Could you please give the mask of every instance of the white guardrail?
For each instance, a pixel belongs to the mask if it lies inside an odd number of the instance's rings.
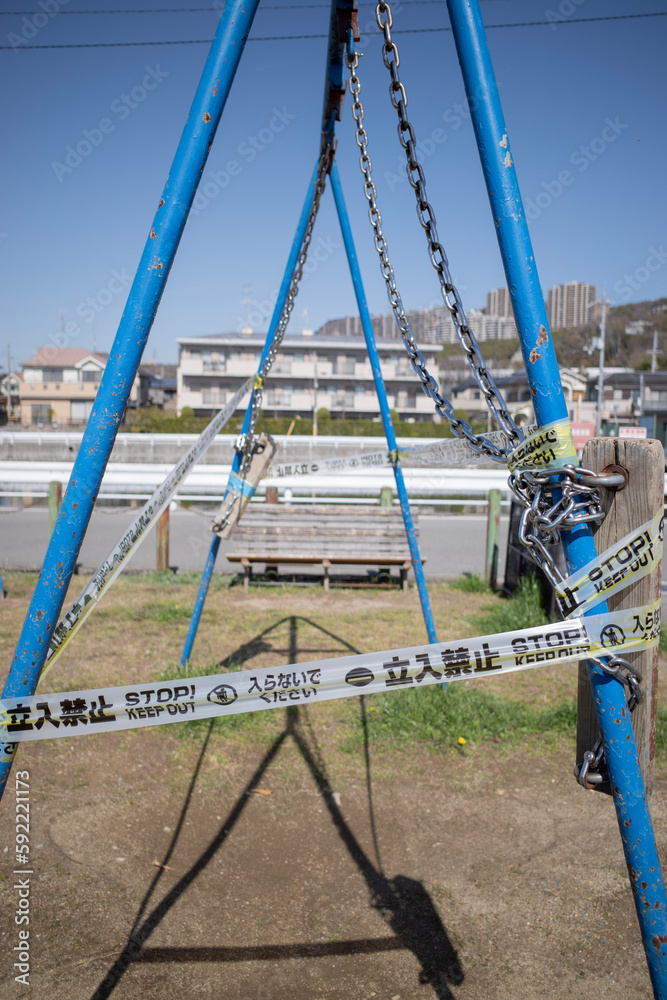
[[[377,502],[383,487],[396,488],[390,466],[337,473],[262,479],[257,492],[260,499],[268,486],[278,486],[281,501],[321,503],[360,503]],[[500,467],[496,469],[442,468],[403,468],[404,476],[411,501],[417,505],[453,506],[463,501],[485,505],[488,492],[492,487],[501,490],[505,503],[509,502],[506,471]],[[57,481],[66,487],[73,465],[68,462],[0,461],[0,497],[42,497],[47,495],[50,482]],[[116,499],[138,500],[147,498],[162,481],[172,467],[164,464],[110,463],[107,467],[99,495],[100,501]],[[230,465],[202,465],[195,467],[179,489],[177,498],[182,500],[207,501],[219,499],[224,491],[230,470]]]

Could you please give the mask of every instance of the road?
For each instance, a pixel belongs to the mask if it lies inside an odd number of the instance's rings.
[[[454,579],[464,573],[483,574],[486,531],[486,515],[423,515],[419,517],[421,555],[426,558],[425,573],[428,579]],[[48,510],[44,507],[34,507],[12,512],[0,507],[0,569],[39,570],[48,542]],[[201,571],[211,542],[210,515],[177,509],[170,514],[170,565],[181,571]],[[81,574],[92,573],[109,552],[136,515],[137,510],[107,508],[94,513],[79,556],[79,570]],[[153,531],[138,549],[127,566],[132,570],[153,570],[156,564],[156,540]],[[224,574],[239,572],[238,564],[229,563],[224,556],[231,548],[231,541],[222,541],[216,570]],[[501,518],[501,533],[499,579],[503,579],[508,516]]]

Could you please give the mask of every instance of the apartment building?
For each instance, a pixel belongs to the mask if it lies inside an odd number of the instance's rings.
[[[296,334],[286,336],[264,388],[263,411],[270,416],[310,417],[315,409],[326,408],[334,418],[379,418],[379,409],[365,343],[363,338],[343,335],[329,336]],[[178,413],[185,407],[191,407],[196,415],[209,415],[232,397],[244,379],[256,372],[265,340],[265,333],[224,333],[212,336],[179,338],[180,356],[177,378]],[[378,340],[377,344],[390,407],[398,412],[402,419],[428,421],[434,418],[434,404],[425,395],[401,344],[391,340]],[[424,345],[423,352],[430,370],[439,378],[437,356],[440,349],[435,345]]]
[[[59,348],[48,346],[39,348],[31,359],[23,363],[18,389],[20,401],[19,422],[24,426],[64,426],[85,424],[90,414],[108,355],[90,352],[83,348]],[[148,378],[140,368],[134,381],[128,406],[147,405]]]
[[[405,312],[414,336],[419,345],[453,343],[457,341],[457,334],[449,311],[444,305]],[[478,341],[519,338],[511,309],[508,316],[499,314],[490,315],[479,310],[471,309],[467,311],[467,320],[475,336]],[[330,321],[318,329],[315,336],[361,336],[363,332],[359,317],[352,316]],[[371,321],[376,338],[400,341],[401,336],[393,314],[379,316],[371,316]]]
[[[593,305],[597,299],[597,286],[575,281],[567,283],[555,286],[548,291],[546,306],[548,319],[552,329],[564,329],[582,327],[595,323],[597,319]]]
[[[496,316],[514,320],[514,315],[509,290],[507,287],[492,290],[486,294],[486,306],[485,311],[488,316]]]

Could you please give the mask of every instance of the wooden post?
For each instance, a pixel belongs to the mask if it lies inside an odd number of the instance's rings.
[[[274,486],[267,486],[265,492],[265,502],[274,504],[278,504],[279,500],[278,487]]]
[[[60,509],[62,501],[62,484],[58,481],[51,481],[49,484],[49,494],[48,498],[49,514],[49,533],[52,534]]]
[[[156,531],[157,545],[157,554],[156,565],[157,571],[165,571],[169,570],[169,504],[158,519]]]
[[[654,516],[664,505],[664,450],[658,440],[608,438],[591,439],[584,447],[581,465],[596,472],[614,472],[609,466],[617,466],[629,473],[627,486],[616,491],[600,489],[602,504],[607,516],[594,533],[598,554]],[[651,796],[653,785],[656,729],[658,662],[659,650],[656,646],[641,653],[625,654],[630,663],[636,663],[643,676],[642,687],[643,699],[632,714],[632,722],[647,796]],[[592,749],[599,734],[597,719],[586,664],[579,665],[577,744],[577,763],[582,763],[584,751]],[[610,611],[648,605],[661,598],[662,573],[659,563],[653,573],[611,597],[608,602]],[[594,786],[596,790],[611,794],[609,783]]]
[[[485,582],[492,590],[496,590],[497,582],[499,547],[499,530],[501,499],[501,492],[497,489],[491,489],[488,494],[487,526],[485,572]]]

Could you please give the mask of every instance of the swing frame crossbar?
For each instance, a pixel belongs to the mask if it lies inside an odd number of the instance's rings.
[[[227,0],[145,247],[74,466],[4,688],[3,699],[33,695],[41,672],[135,376],[197,188],[260,0]],[[568,418],[568,414],[478,0],[446,0],[502,259],[539,426]],[[620,831],[654,993],[658,1000],[667,1000],[667,900],[623,685],[590,662],[588,667]],[[319,157],[311,178],[262,354],[261,368],[273,345],[301,251],[315,192],[322,150],[334,143],[335,122],[340,119],[345,88],[344,69],[346,45],[358,39],[357,0],[332,0]],[[338,170],[334,162],[330,167],[331,181],[389,449],[395,451],[396,441]],[[395,461],[394,472],[429,640],[437,641],[401,468]],[[569,569],[579,569],[596,556],[590,526],[583,524],[562,535]],[[188,661],[221,541],[213,536],[181,662]],[[16,744],[0,746],[0,798],[3,793],[16,751]],[[251,427],[252,397],[244,419],[242,435]],[[232,469],[238,473],[244,452],[237,449]],[[606,612],[606,604],[595,607],[595,614]]]

